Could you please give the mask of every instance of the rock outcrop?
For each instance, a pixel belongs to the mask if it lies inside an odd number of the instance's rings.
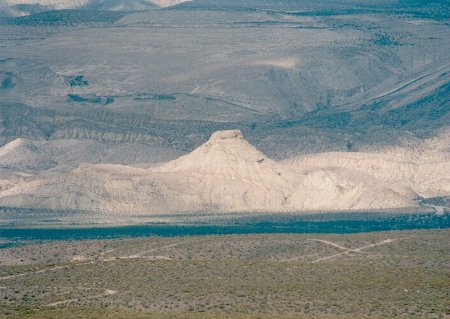
[[[47,174],[33,180],[27,180],[0,193],[0,205],[35,207],[54,209],[77,209],[109,212],[141,214],[193,211],[239,212],[289,212],[337,210],[384,209],[416,206],[413,198],[417,195],[413,192],[408,193],[388,187],[385,182],[358,169],[299,165],[274,161],[263,154],[246,141],[239,130],[215,132],[208,141],[192,152],[175,160],[146,168],[123,165],[105,164],[84,164],[69,172]]]

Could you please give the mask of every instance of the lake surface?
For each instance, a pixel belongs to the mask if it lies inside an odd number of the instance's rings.
[[[301,216],[291,214],[261,215],[254,215],[238,216],[226,219],[211,219],[189,223],[149,223],[129,226],[51,227],[30,228],[4,227],[0,228],[0,238],[8,240],[69,240],[104,239],[130,237],[157,236],[171,237],[176,236],[193,236],[239,234],[288,233],[335,233],[339,234],[399,230],[426,229],[434,229],[450,228],[450,213],[436,214],[432,213],[416,214],[351,213],[346,214],[320,214]]]

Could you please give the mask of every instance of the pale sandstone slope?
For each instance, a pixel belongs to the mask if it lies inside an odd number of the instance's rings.
[[[36,207],[59,209],[65,208],[124,213],[156,213],[194,211],[238,212],[247,211],[281,212],[292,211],[339,210],[398,208],[416,206],[412,198],[391,189],[375,178],[365,173],[349,169],[321,169],[313,168],[305,170],[293,169],[269,159],[246,141],[239,130],[215,132],[210,140],[191,153],[176,160],[145,169],[130,166],[105,164],[91,165],[82,165],[76,169],[64,174],[56,173],[21,183],[0,193],[0,205]]]
[[[343,168],[369,174],[390,187],[409,197],[413,196],[426,198],[450,195],[450,131],[446,131],[432,139],[427,140],[412,148],[395,147],[376,152],[333,152],[313,154],[292,158],[282,162],[286,166],[298,171],[316,169],[322,169]]]
[[[43,170],[51,168],[55,164],[50,154],[37,143],[22,138],[18,138],[0,148],[0,169],[30,170]]]

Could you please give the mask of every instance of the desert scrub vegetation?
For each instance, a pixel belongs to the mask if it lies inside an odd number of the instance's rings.
[[[163,238],[159,237],[127,239],[37,243],[2,250],[0,285],[0,315],[6,318],[32,318],[71,317],[70,308],[78,318],[194,318],[317,318],[334,316],[347,318],[370,317],[445,317],[449,312],[450,279],[448,230],[430,230],[343,235],[255,235]],[[369,247],[359,251],[359,247]]]
[[[327,315],[323,316],[290,314],[255,314],[227,312],[203,312],[199,313],[185,312],[151,312],[143,310],[138,311],[134,310],[126,310],[118,308],[109,308],[105,307],[101,308],[83,307],[69,307],[62,309],[32,309],[28,308],[12,309],[8,309],[4,307],[0,307],[0,314],[8,313],[10,318],[31,319],[54,319],[58,318],[75,319],[89,319],[93,318],[98,319],[190,319],[267,319],[342,319],[342,316]],[[354,316],[353,319],[381,319],[381,317],[375,316]],[[390,319],[390,317],[383,317],[383,319]]]

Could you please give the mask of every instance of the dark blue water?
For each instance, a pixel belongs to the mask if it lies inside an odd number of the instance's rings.
[[[405,214],[401,215],[383,214],[356,214],[341,214],[337,215],[327,214],[303,216],[287,215],[264,215],[236,218],[232,220],[189,224],[151,224],[115,227],[64,228],[0,228],[0,238],[15,240],[69,240],[104,239],[130,237],[159,236],[169,237],[178,236],[199,236],[208,235],[282,233],[294,234],[303,233],[331,233],[342,234],[381,231],[425,229],[435,229],[450,228],[450,214]]]

